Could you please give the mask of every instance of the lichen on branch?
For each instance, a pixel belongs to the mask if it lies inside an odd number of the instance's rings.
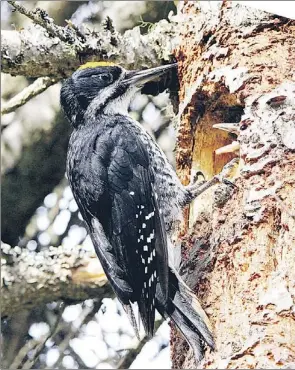
[[[32,252],[27,249],[22,249],[17,246],[13,248],[7,244],[2,243],[1,274],[1,280],[2,284],[1,288],[2,308],[1,316],[6,317],[25,308],[30,308],[56,300],[64,299],[67,300],[81,301],[86,299],[104,297],[112,297],[113,293],[97,257],[93,251],[90,252],[78,246],[67,248],[62,246],[58,247],[50,247],[39,252]]]
[[[69,75],[82,63],[92,60],[110,60],[129,68],[138,68],[155,66],[161,64],[164,60],[169,61],[173,51],[178,41],[176,29],[177,25],[164,20],[159,21],[147,34],[142,35],[139,26],[127,31],[122,35],[102,24],[99,31],[91,31],[87,29],[80,30],[70,22],[64,27],[56,26],[50,18],[39,9],[33,12],[26,10],[23,6],[18,4],[16,9],[32,19],[34,23],[31,27],[17,31],[1,31],[1,46],[2,72],[14,75],[24,75],[28,77],[39,77],[43,76],[63,78]]]

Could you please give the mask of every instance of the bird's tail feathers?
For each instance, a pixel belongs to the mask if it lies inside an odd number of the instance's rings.
[[[185,316],[176,306],[172,313],[167,313],[170,318],[174,323],[186,339],[189,344],[193,350],[195,359],[197,363],[203,359],[204,355],[204,342],[201,337],[198,331],[194,327],[190,320]]]
[[[155,314],[155,310],[154,305],[151,309],[148,301],[147,305],[143,300],[139,300],[138,303],[139,317],[140,315],[139,323],[141,318],[141,320],[146,334],[151,339],[154,334],[154,330]]]
[[[207,315],[201,305],[196,295],[187,285],[180,276],[178,273],[176,276],[178,280],[178,285],[180,293],[180,295],[186,297],[187,301],[187,303],[191,305],[194,310],[200,317],[203,320],[204,324],[211,333],[212,331],[212,327],[209,319]]]
[[[131,304],[122,304],[123,307],[126,313],[133,328],[135,333],[138,340],[140,340],[139,329],[139,324],[137,324],[136,318],[134,314],[133,308],[132,308]]]
[[[169,317],[175,324],[182,333],[192,348],[197,362],[198,362],[203,358],[204,354],[205,342],[212,350],[215,347],[209,320],[206,314],[202,308],[197,298],[190,288],[171,271],[169,278],[169,299],[165,306],[161,300],[161,295],[157,290],[157,308],[160,313],[166,317]]]

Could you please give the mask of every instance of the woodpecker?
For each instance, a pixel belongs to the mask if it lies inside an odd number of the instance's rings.
[[[140,317],[147,335],[151,337],[154,333],[155,309],[165,318],[170,318],[183,334],[192,348],[197,362],[203,358],[205,343],[213,350],[214,342],[211,332],[209,321],[193,293],[181,279],[178,272],[180,261],[180,246],[175,245],[173,237],[183,218],[182,209],[187,205],[200,193],[196,185],[183,186],[162,150],[142,126],[128,115],[128,108],[135,93],[152,81],[156,81],[174,68],[176,63],[144,70],[129,71],[117,65],[99,62],[82,65],[70,78],[64,82],[61,91],[61,105],[73,128],[69,143],[67,158],[67,176],[74,196],[82,216],[85,221],[96,252],[108,279],[129,317],[136,332],[138,327],[132,307],[132,303],[137,303]]]

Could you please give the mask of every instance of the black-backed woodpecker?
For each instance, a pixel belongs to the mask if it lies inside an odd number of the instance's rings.
[[[182,220],[182,208],[191,202],[197,195],[197,185],[183,186],[162,150],[141,125],[129,116],[128,108],[134,94],[149,82],[158,79],[177,65],[172,64],[139,71],[128,71],[119,66],[101,63],[87,63],[65,81],[61,90],[61,104],[65,113],[73,128],[69,144],[67,159],[67,175],[73,193],[105,273],[137,332],[137,325],[133,312],[131,303],[136,302],[145,331],[151,337],[154,332],[155,309],[164,317],[172,320],[183,334],[193,349],[197,362],[203,357],[204,342],[214,349],[214,341],[209,328],[209,321],[191,290],[183,283],[178,273],[180,261],[180,247],[173,238]]]

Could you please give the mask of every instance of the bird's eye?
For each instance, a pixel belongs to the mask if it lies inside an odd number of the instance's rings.
[[[99,74],[98,76],[94,76],[103,82],[106,83],[111,83],[112,81],[112,75],[107,73],[108,74]]]

